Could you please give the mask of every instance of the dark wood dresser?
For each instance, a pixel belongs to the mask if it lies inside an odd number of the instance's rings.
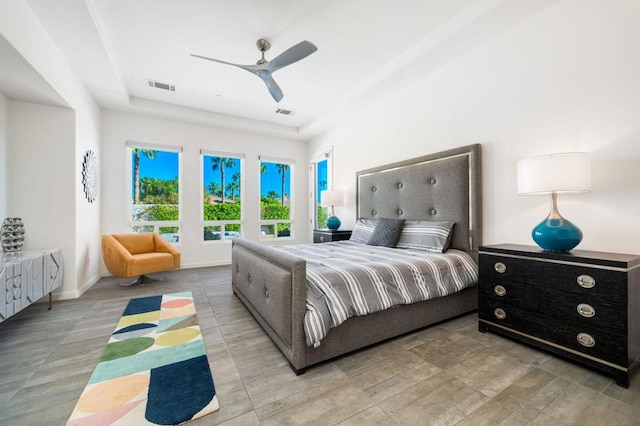
[[[479,332],[489,331],[522,341],[615,376],[618,385],[628,388],[630,374],[640,363],[640,256],[575,250],[568,253],[548,252],[534,246],[502,244],[480,247],[479,264],[479,299],[478,304]]]
[[[313,242],[316,243],[331,242],[335,241],[348,240],[351,236],[352,230],[342,230],[320,229],[314,229],[313,236]]]

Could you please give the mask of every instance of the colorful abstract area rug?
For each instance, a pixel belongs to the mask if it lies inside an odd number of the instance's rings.
[[[126,308],[68,422],[68,426],[101,425],[139,425],[148,424],[169,425],[178,424],[201,417],[218,410],[219,406],[191,292],[183,292],[142,298],[132,299]]]

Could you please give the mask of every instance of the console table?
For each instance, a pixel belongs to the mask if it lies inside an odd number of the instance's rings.
[[[49,293],[49,309],[51,309],[51,292],[62,285],[63,269],[63,259],[61,249],[28,250],[17,252],[4,252],[0,259],[0,323],[43,297]]]

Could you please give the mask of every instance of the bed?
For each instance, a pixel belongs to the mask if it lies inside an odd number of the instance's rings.
[[[370,314],[355,316],[330,329],[317,345],[311,344],[305,331],[305,318],[308,308],[308,292],[307,260],[282,247],[272,247],[236,237],[232,244],[232,287],[234,292],[286,357],[297,375],[313,365],[370,345],[449,319],[474,311],[477,307],[477,291],[474,285],[448,295],[410,304],[402,304]],[[481,241],[481,151],[479,143],[361,171],[356,173],[356,189],[357,217],[363,219],[401,219],[419,221],[447,221],[455,223],[448,252],[461,252],[477,263],[477,254]],[[323,243],[315,246],[329,245],[338,243]]]

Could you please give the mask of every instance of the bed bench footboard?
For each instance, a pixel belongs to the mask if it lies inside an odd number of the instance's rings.
[[[287,357],[295,370],[302,370],[305,366],[305,341],[303,321],[306,308],[306,261],[273,248],[242,239],[234,239],[232,243],[232,282],[234,292]]]

